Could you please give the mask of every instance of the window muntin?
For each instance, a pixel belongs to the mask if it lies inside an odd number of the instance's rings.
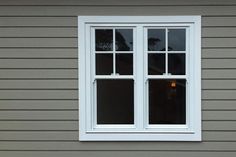
[[[79,47],[80,57],[79,55],[80,73],[80,93],[80,140],[97,140],[101,141],[118,140],[131,140],[133,141],[142,140],[185,141],[201,140],[200,93],[200,17],[196,16],[170,16],[142,17],[138,16],[126,17],[106,17],[80,17],[79,24],[79,35],[80,33],[79,43],[83,43]],[[90,104],[96,104],[93,98],[96,98],[96,81],[102,81],[104,80],[112,81],[121,80],[126,80],[133,81],[134,109],[134,124],[129,125],[120,123],[115,125],[110,123],[94,125],[97,120],[97,109]],[[153,114],[149,113],[149,106],[148,102],[150,98],[155,101],[156,96],[149,97],[148,92],[154,90],[159,86],[169,86],[162,94],[170,95],[171,99],[164,100],[171,104],[182,106],[177,114],[173,109],[160,108],[165,111],[173,112],[172,117],[168,119],[168,124],[162,115],[152,118]],[[115,39],[116,29],[133,29],[133,49],[127,49],[122,50],[117,48]],[[113,34],[112,39],[113,45],[108,48],[100,49],[96,50],[96,44],[90,41],[95,39],[95,32],[94,28],[99,29],[111,29]],[[112,70],[104,74],[96,74],[96,66],[92,65],[96,63],[96,54],[112,54]],[[160,32],[164,30],[165,36],[159,35],[164,40],[161,44],[153,45],[152,49],[147,49],[150,44],[148,41],[148,32],[144,29],[158,29]],[[133,60],[133,73],[129,72],[122,72],[118,66],[124,67],[131,64],[130,59],[126,59],[126,62],[118,63],[120,59],[116,57],[119,53],[126,54],[132,54]],[[163,60],[155,66],[155,62],[150,63],[150,68],[148,60],[152,60],[152,56],[162,56],[157,60]],[[173,44],[177,41],[185,39],[186,42],[177,46]],[[169,36],[176,38],[175,41],[169,40]],[[85,58],[87,67],[82,67],[85,65],[83,61]],[[172,44],[170,49],[168,46],[168,42]],[[151,69],[150,74],[147,70]],[[163,102],[158,105],[162,106]],[[165,82],[160,84],[157,82]],[[153,121],[149,124],[149,120]],[[83,30],[86,32],[84,35]]]

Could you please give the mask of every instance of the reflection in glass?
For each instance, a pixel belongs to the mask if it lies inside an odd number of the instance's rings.
[[[148,51],[165,51],[165,29],[148,29]]]
[[[95,30],[96,46],[96,51],[112,51],[113,49],[113,30],[111,29],[97,29]]]
[[[116,29],[115,31],[116,47],[116,51],[133,51],[133,30],[131,29]]]
[[[173,75],[185,75],[185,54],[181,53],[177,54],[168,54],[168,73],[171,73]]]
[[[184,29],[169,29],[168,32],[168,51],[185,51],[186,41],[186,30]]]
[[[97,124],[134,124],[134,85],[133,80],[111,80],[105,79],[103,80],[97,80]]]
[[[113,54],[96,54],[96,75],[111,75],[113,72]]]
[[[150,53],[149,55],[148,53],[148,74],[151,75],[163,75],[164,72],[165,74],[165,54]]]
[[[121,75],[132,75],[133,73],[133,54],[123,54],[119,53],[117,54],[116,55],[116,73],[120,74]]]
[[[161,80],[155,79],[157,80],[149,80],[149,124],[185,124],[186,122],[186,81],[182,79],[172,80]]]

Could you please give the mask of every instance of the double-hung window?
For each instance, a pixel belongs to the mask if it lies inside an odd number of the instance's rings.
[[[200,16],[79,16],[78,20],[79,44],[79,136],[80,141],[197,141],[201,140],[201,50],[201,20]]]

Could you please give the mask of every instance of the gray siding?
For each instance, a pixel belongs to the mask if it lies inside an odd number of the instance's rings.
[[[26,157],[30,156],[39,157],[73,157],[77,156],[90,157],[118,157],[122,156],[139,157],[147,156],[152,157],[197,157],[201,156],[214,157],[236,157],[236,151],[236,0],[230,0],[128,0],[107,0],[101,1],[93,0],[0,0],[0,156],[8,157]],[[202,106],[203,142],[78,142],[78,101],[77,32],[77,15],[202,15]]]

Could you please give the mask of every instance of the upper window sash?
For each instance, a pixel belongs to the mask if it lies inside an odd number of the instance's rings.
[[[136,31],[135,27],[121,26],[117,25],[117,26],[91,26],[91,36],[90,40],[91,46],[91,60],[92,60],[91,64],[92,74],[94,75],[94,79],[104,78],[105,79],[109,79],[114,78],[121,79],[125,78],[129,79],[130,78],[135,78],[133,77],[135,74],[135,58],[136,45],[136,41],[134,41],[136,38]],[[103,50],[105,51],[99,50],[97,52],[96,47],[96,31],[98,30],[111,30],[112,32],[112,41],[111,43],[112,47],[110,51],[109,51]],[[127,30],[132,31],[132,37],[133,41],[131,50],[124,50],[126,51],[121,50],[117,50],[116,45],[117,45],[115,37],[117,36],[116,31],[119,30]],[[107,56],[110,55],[112,64],[109,66],[112,66],[113,67],[109,70],[111,71],[110,73],[100,74],[96,72],[96,60],[97,62],[96,57],[103,56]],[[117,63],[119,63],[119,57],[123,55],[124,56],[130,56],[133,63],[133,68],[129,70],[133,72],[120,72],[119,74],[119,71]],[[132,54],[132,58],[131,56]]]

